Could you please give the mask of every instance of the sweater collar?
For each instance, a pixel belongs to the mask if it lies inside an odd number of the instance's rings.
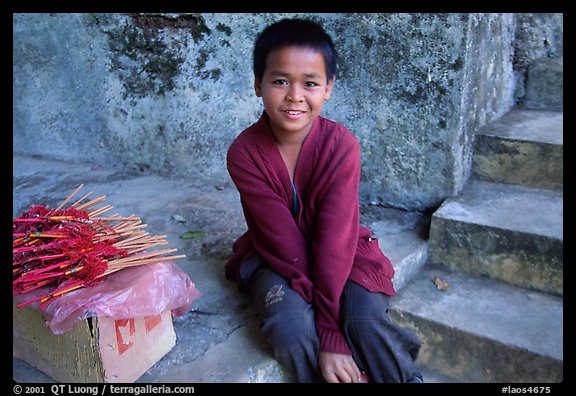
[[[264,110],[261,116],[257,123],[258,139],[263,148],[269,155],[269,160],[271,161],[275,174],[279,177],[282,184],[289,197],[292,197],[292,185],[288,171],[278,148],[269,124],[269,117]],[[303,142],[295,172],[295,183],[297,191],[301,192],[307,186],[311,173],[311,166],[312,156],[318,131],[320,128],[320,117],[316,117],[313,123],[312,128]]]

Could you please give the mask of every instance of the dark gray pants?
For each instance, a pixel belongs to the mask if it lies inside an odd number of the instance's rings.
[[[257,254],[244,264],[241,271],[241,276],[248,286],[257,310],[261,317],[260,331],[272,348],[276,359],[293,374],[298,382],[324,382],[318,366],[319,341],[316,333],[313,308],[296,292],[289,287],[289,283],[270,268]],[[415,333],[392,322],[387,313],[390,303],[390,296],[382,293],[373,293],[349,280],[345,285],[341,299],[341,314],[344,334],[353,353],[353,358],[360,369],[368,374],[370,382],[384,383],[413,382],[414,362],[418,354],[421,343]]]

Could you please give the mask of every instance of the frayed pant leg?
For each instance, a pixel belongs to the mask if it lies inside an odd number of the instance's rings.
[[[372,293],[351,281],[347,281],[341,300],[341,311],[344,327],[344,332],[358,365],[367,372],[371,382],[385,383],[410,382],[414,373],[414,362],[420,349],[421,343],[415,333],[392,322],[389,317],[387,312],[390,305],[390,296],[382,293]]]
[[[318,370],[318,361],[319,341],[316,334],[313,308],[299,294],[291,289],[287,281],[268,267],[264,266],[255,271],[250,280],[249,287],[257,310],[260,314],[261,320],[260,332],[272,348],[275,358],[294,375],[297,382],[305,383],[314,382],[325,382]]]

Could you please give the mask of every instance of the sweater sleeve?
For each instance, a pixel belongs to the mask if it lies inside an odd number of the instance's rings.
[[[320,350],[348,354],[352,354],[340,329],[340,298],[345,284],[352,269],[358,239],[359,223],[358,191],[360,174],[360,146],[352,134],[338,143],[329,165],[326,169],[327,178],[326,185],[319,199],[316,228],[316,236],[313,246],[313,256],[314,262],[311,276],[314,286],[314,302],[317,332],[320,339]]]

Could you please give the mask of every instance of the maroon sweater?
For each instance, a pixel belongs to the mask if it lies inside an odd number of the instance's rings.
[[[314,307],[317,333],[320,340],[320,349],[324,351],[351,354],[340,327],[339,301],[345,282],[349,279],[371,291],[395,295],[392,279],[394,271],[389,259],[380,251],[377,240],[371,237],[370,230],[360,226],[358,194],[360,175],[360,146],[354,135],[341,125],[322,117],[317,118],[302,146],[295,172],[294,179],[301,211],[294,216],[293,189],[288,171],[275,142],[264,113],[259,121],[242,132],[230,146],[227,156],[228,171],[239,192],[248,230],[233,244],[233,255],[225,266],[226,277],[237,282],[241,290],[245,290],[239,275],[240,266],[257,251],[279,275],[289,280],[291,287]]]

